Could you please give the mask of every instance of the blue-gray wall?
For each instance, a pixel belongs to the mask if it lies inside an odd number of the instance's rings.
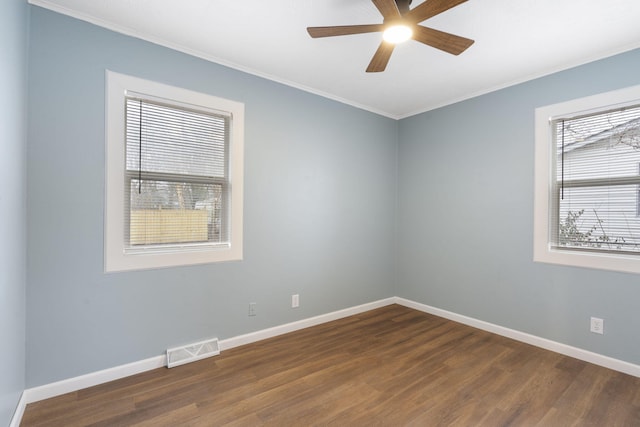
[[[27,387],[32,387],[163,354],[165,348],[214,336],[221,339],[393,296],[393,283],[397,122],[389,119],[69,18],[34,6],[31,10],[29,97],[28,190]],[[245,138],[244,261],[236,262],[113,274],[103,274],[104,145],[105,129],[105,69],[203,92],[245,103]],[[300,293],[301,308],[290,309],[292,293]],[[248,317],[248,302],[257,302],[257,317]]]
[[[632,275],[532,263],[534,109],[539,106],[639,83],[640,51],[634,51],[472,99],[398,122],[34,7],[30,7],[28,187],[27,388],[162,354],[167,347],[217,335],[221,339],[395,295],[639,364],[640,282]],[[105,68],[246,103],[245,202],[245,260],[239,262],[110,274],[103,274],[104,151],[104,72]],[[605,318],[605,336],[589,334],[588,323],[591,315]],[[19,309],[10,332],[14,343],[21,339]],[[292,293],[301,294],[301,308],[289,308]],[[257,317],[247,317],[248,302],[257,302]],[[12,403],[20,386],[19,381],[9,387]],[[19,284],[10,288],[19,294],[21,269],[13,270]],[[10,245],[21,243],[18,235]]]
[[[640,360],[640,308],[640,281],[637,275],[533,263],[534,108],[623,87],[640,84],[640,49],[542,78],[402,120],[399,129],[398,168],[398,268],[396,294],[408,299],[638,364]],[[605,318],[605,335],[596,335],[589,332],[589,316]]]
[[[0,425],[9,425],[25,384],[25,309],[26,263],[26,144],[26,87],[28,19],[27,3],[23,0],[5,0],[0,3],[0,95],[0,167],[0,180],[2,187],[0,194],[0,341],[1,345],[0,358]]]

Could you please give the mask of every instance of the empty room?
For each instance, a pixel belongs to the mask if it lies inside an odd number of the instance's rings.
[[[636,0],[412,0],[242,0],[238,1],[6,0],[0,4],[0,173],[3,183],[0,204],[0,426],[306,426],[311,425],[454,426],[640,426],[640,3]]]

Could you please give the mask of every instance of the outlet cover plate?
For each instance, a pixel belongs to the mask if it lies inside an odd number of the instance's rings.
[[[600,318],[592,317],[590,319],[590,329],[591,333],[604,334],[604,320]]]

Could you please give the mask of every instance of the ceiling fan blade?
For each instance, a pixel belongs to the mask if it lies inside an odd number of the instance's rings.
[[[441,13],[447,10],[467,1],[468,0],[427,0],[422,3],[404,15],[405,18],[414,23],[418,23]]]
[[[402,18],[395,0],[372,0],[372,1],[381,14],[385,20],[388,19],[397,19]]]
[[[382,41],[366,70],[366,72],[380,72],[384,71],[392,54],[395,44]]]
[[[357,34],[384,31],[384,24],[370,24],[368,25],[360,25],[338,26],[312,27],[308,27],[307,30],[310,36],[314,38],[337,36]]]
[[[415,25],[412,38],[417,41],[447,52],[454,55],[458,55],[464,51],[475,42],[473,40],[448,33],[418,25]]]

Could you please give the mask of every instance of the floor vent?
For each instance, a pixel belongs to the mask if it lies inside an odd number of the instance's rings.
[[[212,339],[195,343],[184,346],[167,349],[167,367],[170,368],[192,362],[216,355],[220,353],[217,337]]]

